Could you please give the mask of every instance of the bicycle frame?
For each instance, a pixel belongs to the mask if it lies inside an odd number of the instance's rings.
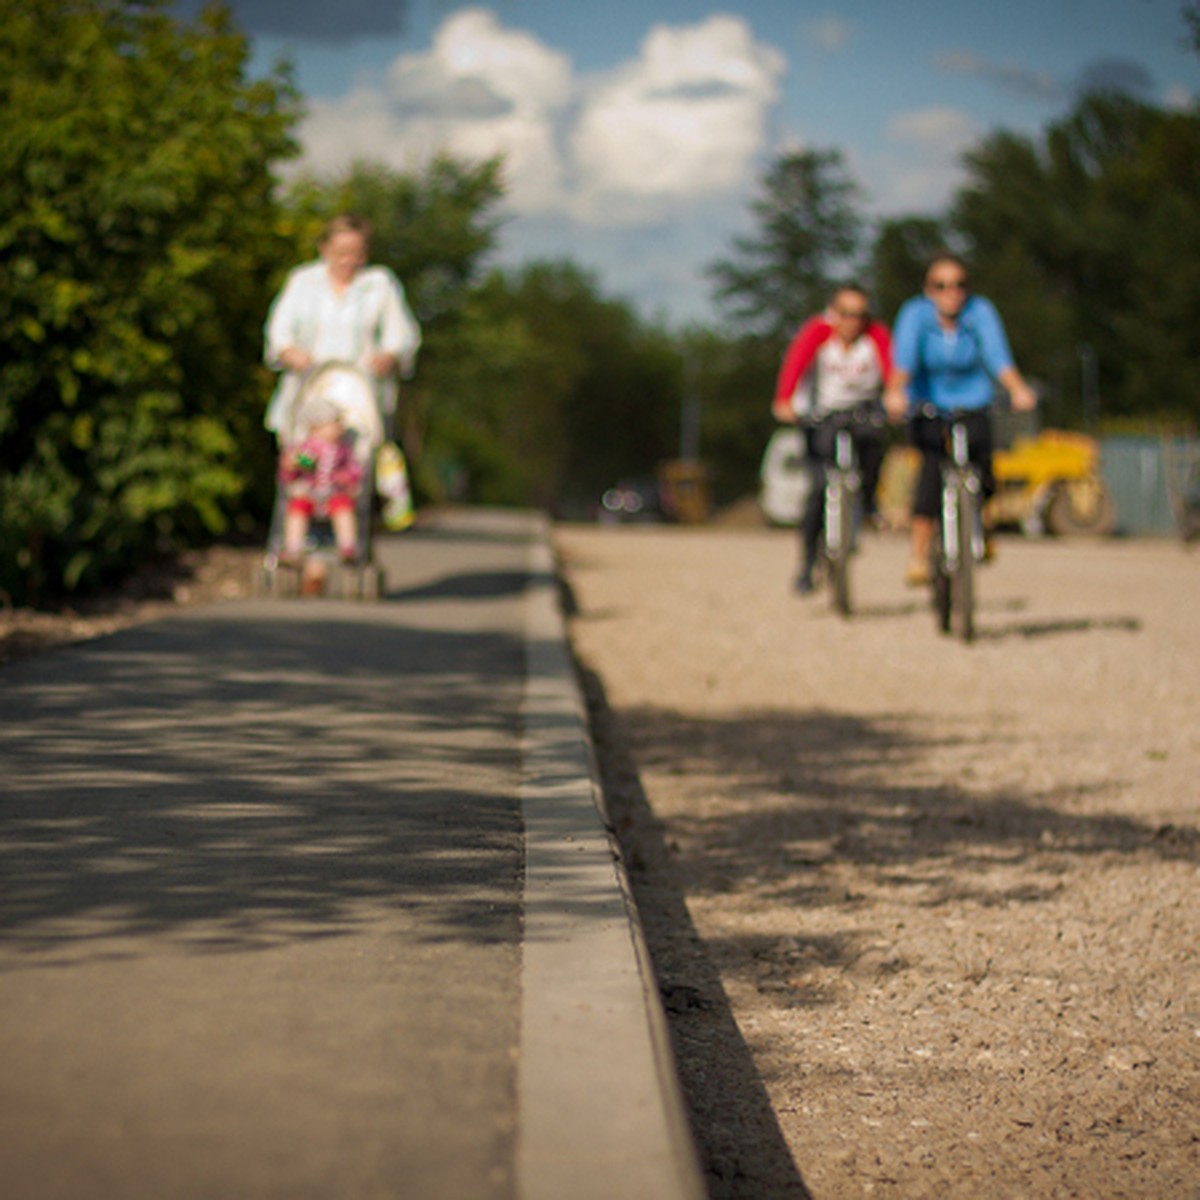
[[[933,571],[934,605],[942,632],[956,631],[965,642],[974,639],[974,565],[983,558],[984,548],[981,523],[982,481],[977,467],[969,459],[968,433],[959,413],[955,412],[944,418],[949,422],[949,456],[941,468],[942,489],[938,536],[935,540]]]
[[[836,430],[834,461],[826,469],[824,534],[826,553],[832,555],[848,552],[852,540],[853,524],[853,506],[861,487],[861,478],[858,468],[851,434],[848,428],[843,427]]]
[[[833,435],[832,460],[824,465],[825,482],[821,493],[824,511],[820,534],[820,556],[827,571],[833,608],[847,617],[851,611],[849,560],[855,549],[862,479],[855,441],[855,430],[882,429],[885,422],[882,413],[859,408],[828,413],[801,415],[797,420],[801,428],[831,430]]]
[[[970,461],[966,428],[959,420],[953,420],[950,429],[950,460],[942,468],[942,514],[943,554],[948,565],[952,569],[957,566],[960,556],[965,553],[973,561],[980,561],[983,556],[982,530],[977,519],[967,523],[967,528],[961,529],[963,508],[958,496],[965,491],[975,500],[974,508],[977,513],[982,492],[982,484],[978,470]]]

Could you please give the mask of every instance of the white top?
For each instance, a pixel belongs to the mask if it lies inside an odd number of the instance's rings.
[[[838,337],[830,337],[820,348],[816,357],[817,409],[824,411],[838,411],[848,409],[877,398],[883,385],[882,372],[878,350],[868,337],[862,336],[846,346]]]
[[[279,354],[287,347],[297,347],[310,353],[318,364],[344,361],[368,371],[370,358],[379,352],[396,356],[402,374],[410,375],[421,340],[420,329],[406,303],[402,286],[388,267],[369,266],[359,270],[341,294],[332,287],[325,261],[319,260],[293,269],[271,307],[266,324],[265,363],[280,370]],[[285,371],[268,409],[265,424],[272,430],[279,431],[287,408],[302,382],[297,372]],[[384,389],[379,397],[382,411],[391,412],[395,402],[394,388]]]

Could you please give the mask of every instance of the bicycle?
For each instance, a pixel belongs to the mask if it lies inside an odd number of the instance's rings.
[[[985,546],[982,527],[982,481],[978,467],[969,460],[968,432],[963,420],[964,410],[943,413],[926,404],[921,410],[922,415],[945,421],[948,453],[941,465],[941,505],[931,555],[931,575],[934,607],[939,627],[943,633],[955,632],[965,642],[973,641],[975,633],[975,564],[983,561]]]
[[[856,529],[859,522],[862,478],[852,430],[868,427],[883,428],[884,418],[881,412],[857,408],[811,417],[802,423],[813,429],[826,424],[833,429],[833,459],[825,465],[824,508],[820,552],[829,580],[832,607],[844,617],[852,613],[849,560],[856,549]]]

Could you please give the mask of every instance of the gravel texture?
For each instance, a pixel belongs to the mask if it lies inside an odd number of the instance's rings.
[[[1200,916],[1196,904],[1200,842],[1200,555],[1172,542],[1004,541],[980,579],[979,639],[969,647],[936,631],[925,594],[903,588],[904,539],[871,535],[854,563],[856,615],[840,619],[823,596],[794,595],[795,535],[765,528],[558,527],[555,536],[572,612],[570,630],[588,694],[603,779],[660,977],[688,1101],[713,1197],[1153,1197],[1200,1196]]]
[[[980,582],[979,640],[968,647],[937,633],[924,596],[902,588],[903,541],[874,535],[855,562],[856,616],[837,618],[824,598],[793,595],[794,535],[762,528],[558,527],[555,533],[605,789],[658,968],[685,1090],[713,1197],[1200,1197],[1200,878],[1200,554],[1170,542],[1006,542]],[[177,607],[249,594],[258,550],[217,548],[137,579],[122,593],[60,613],[0,610],[0,662],[160,616]]]

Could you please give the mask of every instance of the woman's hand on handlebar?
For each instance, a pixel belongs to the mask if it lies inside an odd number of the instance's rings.
[[[315,356],[300,347],[288,346],[278,353],[278,362],[288,370],[302,373],[310,370],[317,365]],[[383,378],[397,370],[397,357],[393,354],[380,352],[371,356],[368,362],[369,371],[377,377]]]
[[[1037,402],[1037,395],[1033,388],[1022,382],[1020,385],[1010,387],[1009,392],[1012,408],[1018,412],[1029,412],[1036,408]]]
[[[908,413],[909,401],[907,390],[904,386],[890,386],[884,391],[883,398],[884,408],[890,421],[894,423],[899,423],[903,421]]]
[[[289,346],[281,350],[278,355],[278,361],[286,368],[291,371],[302,372],[309,370],[315,363],[314,357],[308,352],[299,347]]]
[[[379,378],[383,378],[395,372],[398,365],[396,356],[390,353],[382,352],[377,352],[369,359],[369,367],[372,374]]]
[[[798,419],[790,398],[778,399],[773,403],[772,412],[776,421],[787,424],[795,424]]]
[[[1026,381],[1018,369],[1014,366],[1010,366],[998,373],[999,381],[1009,393],[1010,403],[1014,411],[1021,412],[1028,412],[1037,407],[1037,393]]]

